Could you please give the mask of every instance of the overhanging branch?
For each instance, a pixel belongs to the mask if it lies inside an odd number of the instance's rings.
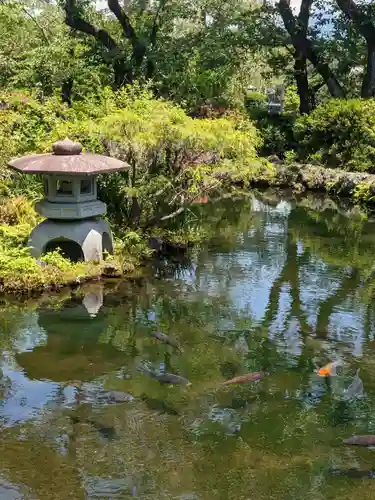
[[[76,8],[75,0],[66,0],[64,5],[65,15],[65,21],[67,25],[76,30],[94,37],[98,41],[103,45],[110,51],[117,49],[117,45],[114,39],[110,36],[108,32],[104,30],[96,28],[95,26],[83,19],[78,12]]]

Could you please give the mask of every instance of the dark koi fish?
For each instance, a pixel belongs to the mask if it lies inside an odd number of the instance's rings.
[[[151,336],[177,349],[181,352],[183,352],[179,344],[176,340],[171,338],[167,335],[161,332],[153,332],[152,331]]]
[[[153,398],[151,398],[144,393],[142,393],[140,397],[142,401],[146,404],[149,409],[154,410],[155,410],[161,413],[165,413],[171,415],[179,415],[179,413],[176,409],[169,406],[165,401]]]
[[[163,384],[187,385],[191,385],[191,382],[186,378],[179,375],[169,373],[157,372],[150,368],[146,365],[142,365],[138,367],[140,371],[154,378]]]
[[[153,374],[152,376],[161,383],[163,384],[184,385],[191,385],[191,382],[187,379],[186,378],[179,375],[169,373],[166,373],[162,374]]]
[[[106,426],[96,421],[89,418],[84,418],[77,416],[69,416],[73,424],[84,423],[88,424],[94,428],[99,433],[100,437],[104,438],[108,440],[114,440],[119,438],[114,427],[110,426]]]
[[[333,476],[342,476],[351,478],[356,479],[363,479],[367,478],[371,479],[375,479],[375,470],[371,470],[349,469],[333,469],[328,471],[329,474]]]

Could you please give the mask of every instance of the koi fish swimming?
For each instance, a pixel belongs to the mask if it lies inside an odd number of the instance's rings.
[[[332,362],[331,362],[324,366],[318,369],[317,374],[322,377],[326,377],[333,376],[337,375],[337,367],[340,366],[340,362],[336,361]]]
[[[375,435],[355,435],[351,437],[344,440],[343,439],[343,444],[350,445],[360,446],[365,447],[375,447]]]
[[[223,386],[237,384],[245,384],[251,382],[257,381],[263,378],[264,374],[263,372],[254,372],[239,376],[238,376],[226,381],[222,384]]]
[[[355,479],[364,479],[368,478],[371,479],[375,479],[375,471],[373,470],[363,470],[351,468],[352,469],[331,469],[328,471],[329,475],[336,476],[343,476]]]
[[[175,348],[181,352],[182,353],[183,353],[183,349],[182,349],[177,341],[162,332],[156,331],[158,332],[151,332],[151,336]]]

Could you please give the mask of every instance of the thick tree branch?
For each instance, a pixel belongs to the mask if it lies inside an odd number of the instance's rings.
[[[342,97],[344,93],[343,89],[327,64],[321,61],[311,41],[307,38],[306,33],[299,29],[298,22],[292,12],[290,5],[289,0],[280,0],[276,6],[282,18],[284,25],[290,36],[295,49],[301,52],[303,56],[310,60],[310,61],[318,72],[323,78],[330,92],[333,97]],[[303,20],[305,20],[304,15],[302,15]]]
[[[150,35],[149,40],[151,46],[155,46],[158,27],[158,23],[159,17],[161,13],[164,9],[166,5],[167,1],[168,0],[160,0],[157,10],[155,14],[151,31]]]
[[[139,40],[137,35],[131,23],[129,18],[118,2],[118,0],[107,0],[108,6],[111,11],[115,16],[119,22],[122,27],[125,37],[131,42],[133,49],[137,47]]]
[[[299,25],[300,23],[301,28],[306,35],[307,33],[308,26],[310,15],[311,9],[313,1],[314,0],[302,0],[298,17]]]
[[[128,16],[117,0],[107,0],[108,6],[111,11],[115,16],[119,22],[122,27],[124,35],[130,42],[133,48],[131,59],[133,67],[139,68],[143,61],[146,53],[147,47],[143,40],[139,38]],[[133,73],[130,68],[128,72],[128,76],[127,78],[131,83],[133,80]]]
[[[360,33],[366,40],[366,41],[371,43],[375,43],[375,28],[372,22],[370,17],[365,14],[356,4],[353,0],[336,0],[339,7],[349,20],[353,22],[353,23]]]
[[[168,0],[160,0],[157,10],[155,14],[150,34],[149,39],[149,47],[154,50],[156,46],[158,27],[159,29],[158,21],[160,14],[164,8]],[[146,76],[149,80],[153,77],[155,69],[155,65],[151,54],[150,58],[150,50],[147,59],[147,65]]]
[[[65,21],[67,25],[76,30],[81,32],[92,36],[98,41],[102,43],[109,51],[114,50],[118,47],[115,41],[109,34],[107,31],[97,28],[90,23],[81,18],[79,14],[76,9],[75,0],[66,0],[64,5],[65,15],[66,13]]]
[[[164,222],[172,219],[176,217],[182,213],[186,210],[186,206],[182,206],[177,209],[171,213],[164,216],[156,216],[151,219],[145,224],[144,229],[148,229],[151,227]]]

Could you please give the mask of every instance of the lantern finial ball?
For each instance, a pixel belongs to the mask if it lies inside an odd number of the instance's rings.
[[[82,146],[80,143],[71,141],[71,140],[67,138],[63,140],[55,142],[52,146],[52,150],[54,155],[79,155],[82,151]]]

